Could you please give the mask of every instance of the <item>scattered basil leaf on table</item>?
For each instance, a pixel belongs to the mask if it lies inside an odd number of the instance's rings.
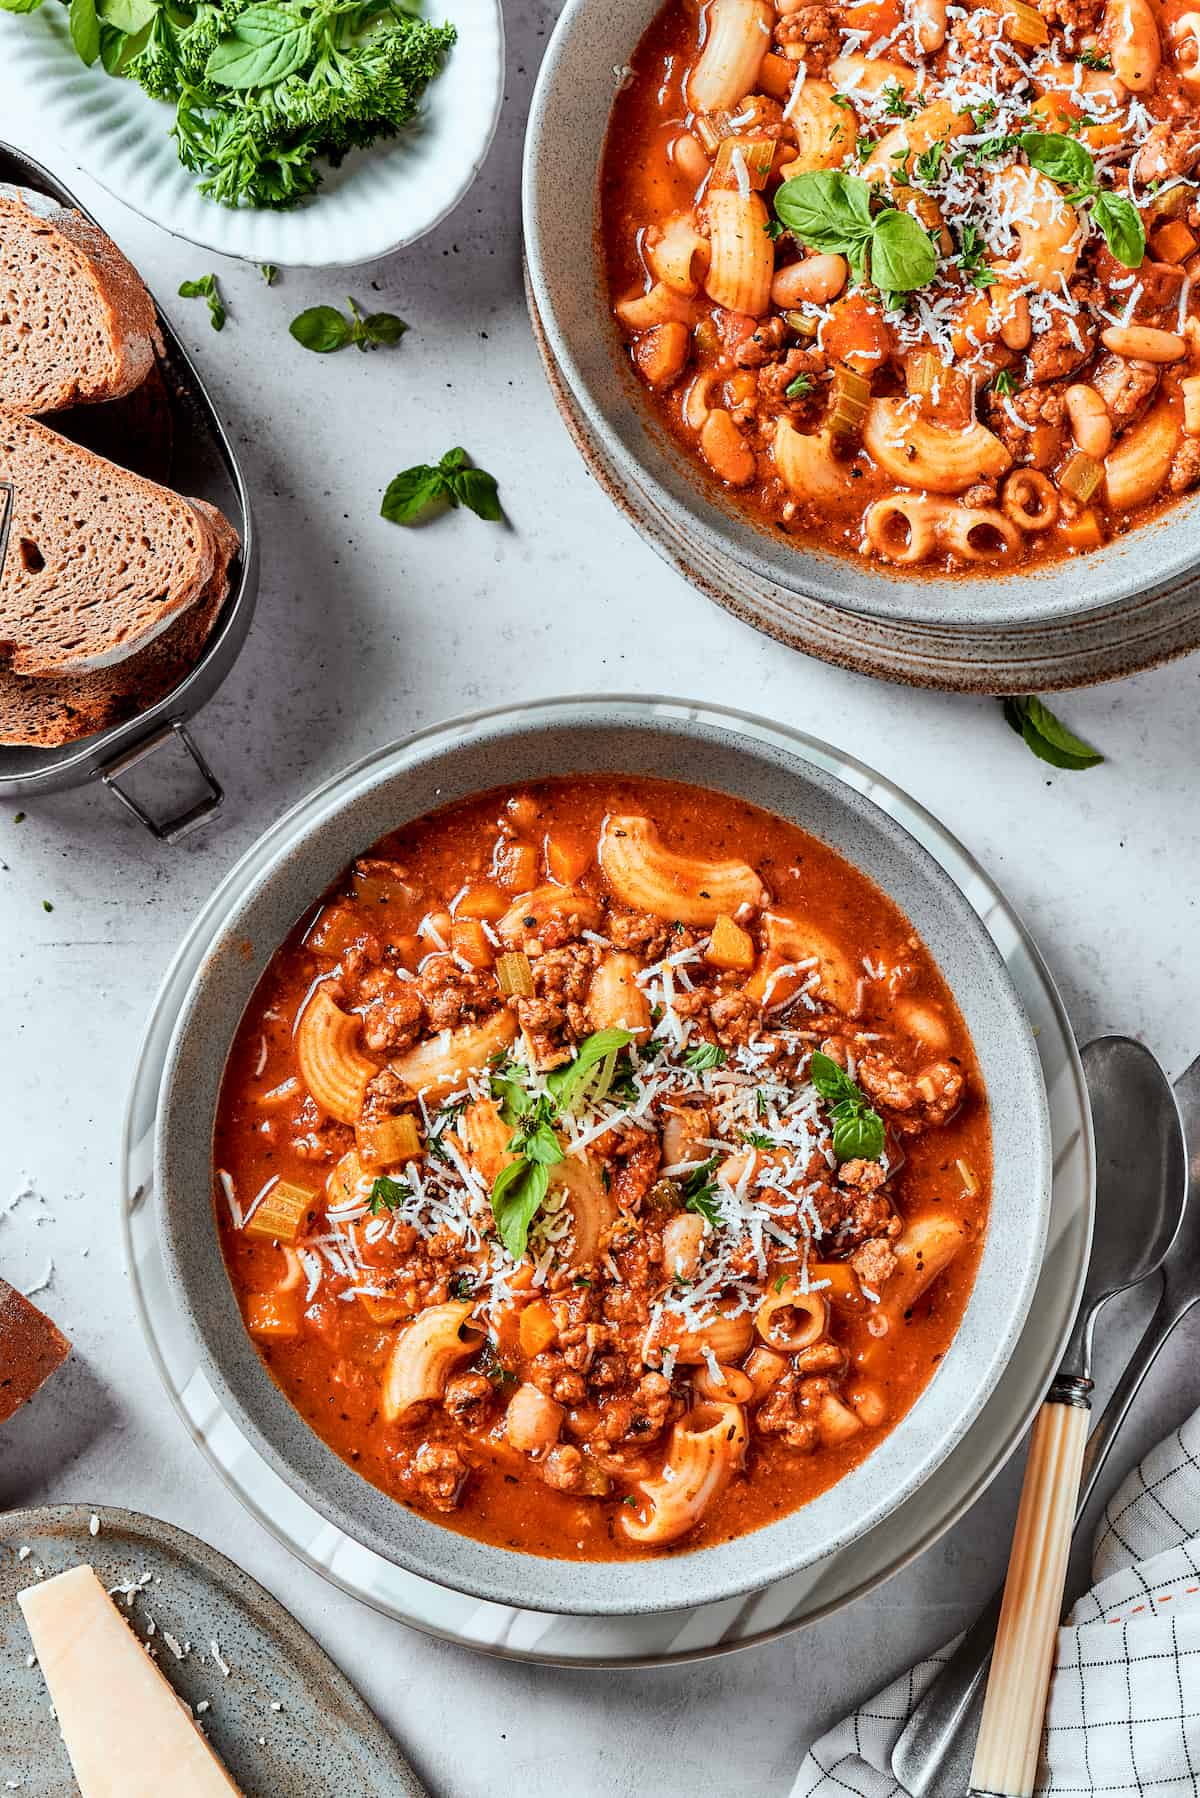
[[[268,287],[274,285],[278,278],[279,274],[278,266],[268,262],[259,265],[261,276]]]
[[[468,466],[464,449],[456,448],[447,452],[437,465],[417,465],[401,472],[388,485],[380,508],[382,517],[399,524],[410,524],[436,502],[443,500],[452,508],[462,504],[486,521],[499,521],[503,518],[496,479],[484,470]]]
[[[378,345],[397,344],[409,326],[395,314],[383,312],[364,315],[352,297],[348,297],[350,317],[331,306],[323,305],[306,309],[290,322],[289,332],[303,347],[317,353],[334,353],[354,343],[362,352]]]
[[[225,325],[227,314],[215,274],[209,273],[197,279],[184,281],[177,290],[181,298],[203,298],[207,301],[211,325],[215,331],[221,331]]]
[[[1101,764],[1105,759],[1102,754],[1076,735],[1035,695],[1005,697],[1002,701],[1004,716],[1010,727],[1021,737],[1034,755],[1052,765],[1068,771],[1082,771]]]

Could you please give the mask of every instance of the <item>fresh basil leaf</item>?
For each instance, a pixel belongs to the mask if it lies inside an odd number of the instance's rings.
[[[498,497],[498,485],[495,477],[483,470],[476,468],[467,468],[455,471],[449,476],[449,485],[455,499],[485,521],[498,522],[503,520],[503,514]]]
[[[550,1180],[549,1168],[543,1164],[519,1158],[505,1167],[494,1182],[491,1194],[492,1209],[503,1244],[514,1261],[520,1262],[526,1253],[529,1229],[548,1192]]]
[[[426,465],[417,465],[398,474],[388,485],[381,504],[381,516],[394,523],[403,524],[411,523],[433,503],[446,495],[446,479],[440,469]]]
[[[206,299],[212,328],[218,332],[223,329],[227,317],[227,313],[220,293],[216,275],[210,272],[202,277],[182,282],[178,290],[180,297],[189,298],[201,297]]]
[[[235,18],[231,35],[222,37],[210,54],[205,69],[206,78],[218,86],[240,90],[276,85],[299,68],[310,56],[313,43],[311,25],[286,7],[264,4],[250,7]]]
[[[1021,736],[1032,753],[1043,761],[1067,771],[1083,771],[1104,762],[1103,755],[1068,729],[1042,701],[1034,696],[1009,696],[1002,701],[1005,719],[1016,733]]]
[[[43,4],[43,0],[0,0],[0,11],[16,14],[27,14],[37,10]]]
[[[409,328],[405,321],[392,313],[382,312],[368,315],[362,321],[366,336],[370,342],[386,345],[395,344]]]
[[[818,250],[859,255],[872,233],[873,223],[870,210],[871,190],[868,182],[835,170],[818,170],[799,175],[782,183],[775,195],[775,211],[780,221],[800,241]]]
[[[916,218],[904,211],[887,209],[874,220],[874,232],[871,243],[871,276],[876,286],[891,293],[908,292],[928,284],[937,270],[937,252],[928,233]]]
[[[445,453],[440,459],[439,466],[443,471],[448,472],[468,465],[468,459],[466,451],[461,447],[455,447]]]
[[[885,1145],[885,1133],[882,1119],[873,1109],[847,1106],[844,1113],[833,1118],[832,1145],[835,1156],[839,1163],[855,1159],[878,1160],[882,1157]]]
[[[306,309],[290,322],[289,331],[295,340],[308,350],[324,354],[342,349],[352,340],[352,327],[341,312],[332,307],[323,305]]]
[[[97,14],[102,21],[129,36],[136,35],[149,25],[160,10],[159,0],[98,0]]]
[[[1108,248],[1117,261],[1129,268],[1139,268],[1145,255],[1146,245],[1145,229],[1138,210],[1130,200],[1124,196],[1101,190],[1096,195],[1092,207],[1092,218],[1105,237]]]
[[[564,1159],[564,1153],[550,1122],[543,1120],[538,1123],[534,1129],[521,1138],[520,1151],[528,1161],[547,1166],[555,1165]]]
[[[74,47],[82,62],[89,67],[98,60],[100,53],[100,24],[94,0],[70,0],[68,16],[69,30]]]
[[[548,1073],[545,1086],[561,1111],[570,1113],[594,1070],[611,1057],[615,1057],[635,1040],[629,1031],[615,1027],[590,1034],[581,1044],[573,1061]]]
[[[1089,152],[1077,139],[1062,134],[1025,131],[1017,141],[1032,167],[1059,184],[1090,190],[1095,186],[1094,162]]]
[[[840,1104],[847,1100],[858,1101],[862,1099],[861,1090],[841,1066],[829,1056],[820,1050],[813,1050],[810,1062],[809,1079],[821,1097],[831,1104]]]

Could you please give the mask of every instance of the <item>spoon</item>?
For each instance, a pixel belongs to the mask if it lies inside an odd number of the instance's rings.
[[[1097,1196],[1095,1226],[1084,1294],[1058,1375],[1034,1427],[1054,1453],[1030,1458],[1015,1548],[1030,1517],[1031,1476],[1041,1476],[1041,1498],[1055,1501],[1054,1552],[1044,1553],[1045,1529],[1024,1568],[1037,1574],[1036,1590],[1007,1591],[1018,1566],[1014,1557],[1007,1586],[995,1595],[916,1708],[892,1750],[891,1771],[912,1798],[926,1798],[954,1749],[992,1660],[1005,1602],[1009,1608],[1007,1673],[1016,1665],[1021,1687],[1021,1718],[1006,1701],[990,1739],[1005,1763],[1011,1760],[1010,1744],[1020,1734],[1018,1766],[973,1767],[972,1785],[999,1778],[982,1789],[1015,1794],[1032,1789],[1071,1536],[1159,1342],[1125,1391],[1148,1345],[1149,1329],[1084,1451],[1083,1438],[1090,1409],[1092,1347],[1097,1314],[1110,1297],[1146,1278],[1162,1264],[1179,1232],[1187,1195],[1187,1167],[1178,1106],[1166,1077],[1150,1050],[1128,1038],[1112,1036],[1091,1043],[1081,1053],[1096,1138]],[[1185,1235],[1195,1234],[1195,1296],[1200,1297],[1200,1200]],[[1200,1059],[1179,1085],[1194,1077],[1195,1120],[1200,1129]]]

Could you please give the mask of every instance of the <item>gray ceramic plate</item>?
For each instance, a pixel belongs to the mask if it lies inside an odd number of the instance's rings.
[[[282,848],[230,914],[186,997],[166,1060],[156,1150],[156,1182],[166,1263],[181,1315],[196,1336],[205,1373],[255,1447],[305,1499],[347,1534],[410,1571],[480,1597],[550,1611],[602,1614],[665,1610],[747,1592],[814,1562],[861,1536],[902,1504],[960,1440],[998,1380],[1020,1333],[1040,1267],[1050,1193],[1050,1139],[1044,1086],[1031,1032],[997,950],[971,907],[929,854],[881,810],[807,759],[811,739],[741,715],[674,701],[604,698],[556,701],[488,715],[408,741],[343,781],[305,831]],[[922,1399],[875,1453],[830,1491],[791,1516],[734,1542],[645,1563],[576,1564],[496,1550],[425,1521],[369,1485],[325,1447],[269,1378],[248,1338],[223,1263],[211,1212],[211,1136],[226,1051],[256,981],[287,930],[350,859],[383,833],[434,808],[485,788],[559,773],[615,771],[688,779],[751,801],[799,823],[865,870],[914,920],[957,998],[977,1049],[991,1104],[995,1168],[993,1217],[976,1286],[959,1334]]]
[[[1094,553],[1035,573],[948,580],[877,569],[865,561],[795,546],[752,524],[656,421],[630,368],[610,314],[599,244],[598,174],[610,111],[619,81],[644,30],[660,9],[661,0],[629,0],[621,6],[596,5],[594,0],[567,0],[543,62],[532,103],[522,180],[525,240],[533,291],[555,358],[622,484],[639,483],[684,533],[713,554],[731,556],[758,577],[831,605],[883,619],[904,619],[965,629],[1069,618],[1155,589],[1171,590],[1186,578],[1196,562],[1200,495],[1186,501],[1165,517]]]
[[[16,1600],[18,1592],[35,1582],[39,1567],[47,1577],[88,1561],[108,1589],[149,1578],[123,1611],[139,1635],[157,1648],[160,1666],[192,1710],[207,1701],[201,1722],[212,1744],[248,1798],[342,1798],[426,1798],[425,1791],[381,1725],[333,1663],[282,1606],[235,1565],[200,1540],[152,1517],[109,1507],[57,1506],[7,1513],[0,1528],[0,1709],[6,1721],[0,1752],[0,1781],[15,1782],[24,1798],[59,1798],[75,1788],[41,1673],[26,1663],[31,1644]],[[225,1677],[212,1652],[213,1640],[230,1672]],[[168,1633],[185,1653],[179,1659],[165,1641]],[[101,1520],[98,1535],[88,1527],[93,1514]]]

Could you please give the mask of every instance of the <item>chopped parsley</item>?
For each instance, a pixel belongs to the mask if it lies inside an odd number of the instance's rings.
[[[881,91],[886,116],[904,119],[912,117],[918,111],[918,106],[907,99],[904,90],[898,82],[890,82],[883,87]]]
[[[1090,70],[1107,72],[1112,70],[1112,61],[1110,56],[1093,48],[1085,47],[1075,60]]]
[[[757,1149],[764,1150],[773,1150],[776,1146],[774,1139],[769,1136],[759,1132],[741,1130],[739,1133],[742,1141]]]
[[[788,385],[785,389],[785,398],[789,400],[798,400],[806,397],[812,393],[814,384],[811,375],[805,372],[800,372]]]
[[[968,281],[978,288],[983,289],[995,283],[999,277],[985,265],[987,246],[977,228],[971,224],[964,224],[960,234],[960,251],[958,259],[958,266]]]
[[[926,151],[918,155],[913,165],[914,174],[919,181],[931,184],[937,180],[941,170],[942,159],[945,149],[945,140],[938,139],[933,142]]]
[[[681,1189],[685,1209],[700,1215],[713,1228],[722,1228],[723,1221],[716,1198],[717,1188],[713,1177],[720,1162],[720,1154],[714,1154],[705,1162],[691,1171],[683,1182]]]
[[[368,1208],[371,1214],[377,1216],[390,1214],[396,1210],[408,1199],[412,1197],[412,1187],[408,1182],[394,1179],[388,1176],[379,1176],[374,1180],[369,1197]]]
[[[997,395],[1002,397],[1010,395],[1016,390],[1016,382],[1011,370],[1007,369],[1001,369],[996,374],[992,382],[992,391]]]
[[[724,1066],[727,1060],[726,1051],[717,1044],[706,1042],[686,1052],[684,1058],[685,1066],[694,1071],[704,1071]]]

